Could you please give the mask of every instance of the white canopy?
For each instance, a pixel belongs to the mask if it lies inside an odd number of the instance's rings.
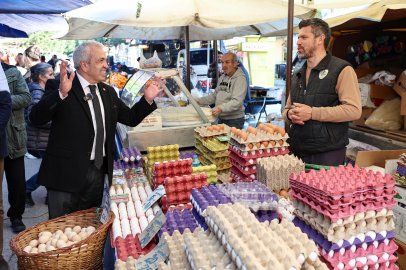
[[[227,39],[237,36],[268,33],[284,29],[287,24],[287,16],[288,8],[286,3],[274,0],[239,1],[219,0],[140,0],[141,7],[138,19],[136,15],[140,7],[132,0],[124,0],[118,5],[116,0],[106,0],[87,7],[80,8],[67,13],[69,31],[62,39],[89,39],[103,37],[129,38],[155,40],[184,39],[184,26],[190,26],[190,40],[202,40]],[[315,10],[297,5],[294,13],[296,26],[301,19],[312,18],[315,14]]]

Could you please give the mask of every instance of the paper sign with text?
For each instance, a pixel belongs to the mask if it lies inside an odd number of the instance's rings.
[[[143,201],[142,205],[145,212],[160,198],[164,195],[166,194],[165,188],[161,185],[156,189],[155,189],[151,195],[147,199]]]
[[[150,252],[147,255],[140,258],[135,262],[135,268],[138,270],[153,270],[157,269],[160,263],[165,261],[169,255],[170,251],[169,247],[167,243],[166,239],[162,238],[157,246]]]
[[[121,202],[126,203],[129,201],[129,194],[127,193],[123,194],[110,195],[110,198],[111,202],[115,202],[118,206]]]
[[[217,139],[222,142],[225,141],[229,141],[231,137],[229,136],[218,136]]]
[[[134,130],[151,130],[162,129],[162,120],[161,111],[162,110],[158,109],[156,110],[146,117],[145,117],[141,123],[134,128]]]
[[[142,233],[138,235],[139,240],[142,247],[143,249],[158,232],[165,222],[166,218],[162,211],[160,211],[149,224],[142,232]]]
[[[108,193],[107,192],[103,199],[103,205],[102,203],[103,210],[100,221],[104,224],[109,218],[111,202],[110,203],[110,198]]]

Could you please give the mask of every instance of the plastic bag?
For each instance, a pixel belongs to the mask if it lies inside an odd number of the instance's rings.
[[[140,56],[140,61],[139,61],[141,70],[142,69],[155,68],[161,68],[162,66],[162,62],[159,58],[156,51],[155,50],[152,58],[146,59],[142,53]]]
[[[357,156],[358,151],[379,151],[380,149],[376,147],[366,143],[351,139],[350,137],[349,139],[349,144],[345,147],[347,148],[346,153],[347,156]]]
[[[403,128],[404,117],[400,114],[401,108],[401,102],[400,98],[394,98],[396,99],[387,100],[377,109],[375,110],[365,122],[366,125],[374,129],[383,130],[397,130]]]
[[[395,82],[396,78],[397,77],[393,74],[387,71],[378,71],[380,72],[376,72],[374,75],[370,74],[362,78],[358,79],[359,84],[360,83],[381,85],[384,86],[393,86]]]
[[[371,88],[370,84],[364,83],[358,83],[359,88],[360,90],[362,105],[362,107],[375,108],[377,108],[374,104],[370,97],[371,92]]]

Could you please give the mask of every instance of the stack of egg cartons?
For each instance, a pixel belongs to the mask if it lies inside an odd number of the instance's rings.
[[[115,185],[120,185],[126,183],[127,183],[125,173],[124,168],[120,160],[113,162],[113,171],[112,184]]]
[[[178,160],[180,156],[179,149],[179,145],[177,144],[173,144],[175,145],[168,145],[152,147],[147,147],[147,156],[144,160],[144,164],[145,172],[149,180],[152,176],[151,172],[152,170],[152,166],[157,162],[170,161],[174,160]]]
[[[231,202],[236,203],[241,203],[247,206],[255,216],[258,221],[267,223],[268,224],[274,219],[278,219],[277,208],[278,210],[278,198],[276,194],[271,191],[264,185],[255,180],[252,182],[244,182],[230,183],[223,185],[217,185],[218,190],[225,194],[229,198]]]
[[[231,128],[230,133],[231,137],[230,144],[230,160],[233,166],[231,169],[231,178],[236,181],[250,181],[257,180],[257,159],[259,158],[289,154],[288,145],[286,141],[289,137],[285,133],[284,129],[278,130],[280,133],[269,127],[266,131],[263,129],[256,129],[252,127],[248,127],[246,132],[243,130],[239,130],[235,128]]]
[[[398,164],[396,174],[395,172],[394,177],[396,181],[398,186],[406,187],[406,153],[402,153],[404,154],[401,154],[397,163]]]
[[[164,181],[167,177],[171,177],[187,175],[191,175],[193,171],[192,166],[192,159],[185,159],[181,160],[176,160],[160,162],[156,162],[153,166],[152,171],[152,181],[154,189],[160,185],[164,185]]]
[[[399,269],[395,264],[397,258],[392,255],[398,248],[392,240],[395,236],[391,231],[394,227],[394,215],[391,209],[396,203],[393,197],[396,193],[394,189],[395,179],[387,173],[384,177],[380,172],[376,173],[350,165],[346,167],[340,166],[336,169],[332,167],[327,171],[322,169],[317,173],[313,170],[308,173],[293,174],[290,176],[291,194],[296,198],[294,202],[296,218],[292,222],[317,242],[319,247],[321,260],[326,262],[330,269]]]
[[[231,203],[231,200],[228,198],[213,185],[208,186],[210,187],[203,187],[200,191],[196,188],[192,189],[190,199],[193,206],[192,213],[197,223],[201,230],[206,231],[208,227],[205,221],[205,212],[208,206],[217,206],[220,204],[224,204]]]
[[[121,153],[123,161],[125,165],[130,165],[131,168],[142,168],[143,166],[143,160],[140,151],[135,147],[131,148],[129,148],[127,149],[123,148]]]
[[[228,141],[221,141],[216,137],[227,136],[230,129],[227,125],[220,124],[216,126],[206,127],[199,127],[195,129],[195,144],[197,149],[196,152],[200,161],[201,165],[208,165],[215,164],[218,177],[220,181],[226,181],[229,177],[229,170],[232,166],[228,157],[229,153],[228,149],[229,145]]]
[[[217,168],[215,164],[211,164],[213,165],[206,165],[202,166],[192,167],[193,171],[192,172],[193,174],[206,173],[208,177],[207,182],[208,180],[208,184],[216,184],[217,182]]]
[[[142,201],[146,199],[152,192],[151,186],[142,184],[132,185],[131,190],[130,190],[127,184],[112,186],[109,192],[111,196],[115,194],[128,194],[128,202],[120,202],[118,206],[115,202],[111,202],[111,209],[115,214],[116,218],[113,222],[112,229],[113,234],[112,235],[114,245],[117,249],[117,257],[123,261],[126,261],[129,256],[137,259],[139,254],[146,254],[156,245],[152,242],[143,249],[142,249],[137,236],[139,234],[146,228],[160,210],[159,204],[155,204],[145,212],[142,206]]]
[[[233,261],[237,269],[276,270],[297,270],[302,269],[323,270],[327,269],[326,265],[319,260],[317,247],[314,242],[310,239],[290,222],[285,219],[279,224],[275,219],[268,225],[259,222],[250,211],[250,210],[240,203],[232,204],[220,204],[217,208],[213,206],[209,206],[206,211],[206,222],[211,230],[212,235],[218,238],[220,243]]]
[[[172,211],[168,211],[165,215],[166,217],[166,221],[160,230],[159,235],[161,237],[163,233],[167,233],[172,236],[175,231],[179,231],[182,235],[186,229],[189,229],[192,233],[197,227],[197,225],[190,210],[189,209],[185,209],[181,211],[177,208]]]
[[[257,172],[258,181],[262,183],[275,193],[278,193],[282,190],[288,191],[289,187],[289,176],[293,173],[299,174],[300,172],[305,170],[305,164],[299,159],[293,155],[281,155],[276,157],[263,158],[257,161]]]
[[[199,173],[201,174],[197,174],[187,175],[181,176],[169,177],[164,180],[164,184],[166,193],[166,203],[168,206],[172,205],[190,203],[190,195],[193,188],[197,188],[199,190],[204,186],[208,186],[207,179],[207,174],[203,173]]]

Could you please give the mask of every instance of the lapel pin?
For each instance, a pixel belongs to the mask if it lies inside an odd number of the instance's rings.
[[[103,91],[106,91],[105,87],[104,89],[103,87]]]

